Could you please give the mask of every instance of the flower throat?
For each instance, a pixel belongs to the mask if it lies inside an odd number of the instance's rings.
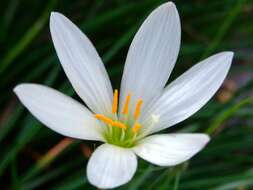
[[[140,140],[140,134],[139,134],[141,127],[141,126],[138,121],[138,119],[140,115],[141,107],[143,102],[142,99],[139,99],[136,104],[135,110],[133,115],[129,115],[129,104],[131,99],[131,95],[129,93],[127,96],[124,103],[123,108],[121,112],[122,118],[123,119],[119,120],[118,113],[118,92],[117,88],[114,92],[113,102],[112,107],[112,114],[114,115],[114,119],[112,119],[101,114],[95,114],[95,117],[99,120],[105,124],[105,129],[103,134],[105,139],[106,139],[107,143],[112,144],[119,146],[128,148],[134,146],[139,138]]]

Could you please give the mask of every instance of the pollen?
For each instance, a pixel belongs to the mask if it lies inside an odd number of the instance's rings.
[[[127,129],[127,126],[124,124],[118,121],[114,121],[113,123],[113,127],[114,126],[121,128],[125,130]]]
[[[113,100],[112,111],[113,114],[117,113],[118,105],[118,90],[116,89],[115,88]]]
[[[95,114],[95,116],[98,120],[103,121],[103,122],[112,126],[113,126],[114,122],[113,120],[101,114]]]
[[[105,139],[107,143],[116,145],[124,147],[133,147],[137,141],[143,138],[143,133],[144,135],[145,130],[141,130],[142,125],[138,119],[139,119],[141,112],[143,101],[141,98],[137,99],[133,108],[131,106],[131,93],[128,93],[126,97],[124,97],[120,110],[119,109],[119,91],[115,88],[113,95],[113,101],[111,107],[111,114],[106,115],[102,114],[94,114],[94,117],[103,123],[103,130],[101,130],[102,134]],[[155,118],[156,119],[158,120],[160,118]]]
[[[109,126],[113,126],[118,127],[123,129],[127,129],[127,126],[124,124],[118,121],[114,121],[111,119],[101,114],[95,114],[95,117],[99,120],[105,123],[111,125]]]
[[[128,114],[129,106],[129,104],[131,96],[129,93],[126,98],[122,113],[123,114]]]
[[[141,125],[140,124],[136,122],[133,127],[132,130],[135,134],[138,133],[141,127]]]
[[[134,119],[137,120],[140,114],[141,107],[143,102],[142,99],[139,99],[136,105],[136,107],[134,115]]]

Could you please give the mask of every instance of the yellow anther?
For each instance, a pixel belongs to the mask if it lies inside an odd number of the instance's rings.
[[[122,113],[123,114],[128,114],[129,106],[129,104],[131,96],[129,93],[126,98]]]
[[[128,128],[127,127],[126,125],[118,121],[114,121],[111,119],[101,114],[95,114],[95,117],[99,120],[103,122],[112,126],[118,127],[124,129]]]
[[[140,131],[141,125],[140,124],[136,122],[133,127],[132,130],[135,134],[138,133],[139,129]]]
[[[95,117],[99,120],[104,122],[105,123],[113,126],[114,122],[113,120],[101,114],[95,114]]]
[[[114,94],[113,104],[112,108],[112,112],[113,114],[117,113],[118,103],[118,91],[119,90],[115,89]]]
[[[118,121],[114,121],[116,122],[113,122],[113,126],[120,127],[118,128],[126,129],[128,127],[126,125]]]
[[[139,99],[136,105],[135,113],[134,114],[134,118],[137,119],[138,119],[138,118],[140,114],[141,106],[143,102],[142,99]]]

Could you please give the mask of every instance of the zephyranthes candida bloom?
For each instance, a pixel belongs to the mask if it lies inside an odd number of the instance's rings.
[[[210,139],[206,134],[153,134],[157,132],[172,126],[186,119],[200,109],[214,94],[222,83],[229,69],[233,56],[233,52],[223,52],[210,57],[194,66],[170,84],[165,87],[167,81],[176,61],[180,45],[181,32],[179,16],[175,4],[168,2],[155,9],[144,22],[132,41],[127,57],[121,84],[121,89],[113,92],[112,87],[104,66],[97,52],[89,40],[70,20],[58,13],[52,13],[50,20],[50,30],[56,51],[65,72],[76,92],[86,104],[88,108],[69,97],[53,89],[37,84],[20,84],[14,90],[23,104],[27,107],[34,116],[51,129],[63,135],[79,139],[100,141],[105,143],[95,150],[90,159],[87,168],[87,175],[90,183],[100,188],[113,188],[128,182],[133,176],[137,167],[137,155],[154,164],[161,166],[174,166],[189,159],[202,149]]]

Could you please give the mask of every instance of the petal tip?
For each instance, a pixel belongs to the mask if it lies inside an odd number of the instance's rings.
[[[224,51],[226,52],[222,52],[223,56],[225,56],[231,58],[234,56],[234,52],[230,51]]]
[[[18,98],[19,94],[19,87],[17,86],[13,88],[14,95],[15,94]]]
[[[213,60],[211,62],[214,64],[219,65],[221,64],[222,65],[228,69],[229,69],[232,63],[233,55],[234,57],[234,52],[230,51],[225,51],[218,53],[206,59],[212,58],[209,60]]]
[[[163,7],[167,9],[173,9],[177,10],[175,3],[171,1],[165,3],[159,6],[162,7]]]
[[[230,51],[228,53],[227,51],[227,55],[231,60],[234,56],[234,52]]]
[[[218,54],[218,55],[222,56],[227,59],[230,60],[231,58],[231,61],[234,55],[234,52],[230,51],[225,51]]]
[[[20,85],[16,85],[13,89],[13,92],[17,95],[19,96],[20,92],[21,94],[23,90],[26,85],[27,84],[18,84]]]
[[[174,6],[175,8],[175,3],[172,1],[168,1],[168,2],[164,4],[167,4],[169,6]]]
[[[52,11],[50,15],[50,27],[52,27],[52,24],[56,22],[58,20],[64,18],[64,15],[58,12]]]
[[[210,136],[206,134],[202,133],[196,133],[192,135],[195,135],[196,141],[197,139],[200,143],[201,144],[204,146],[210,141]]]
[[[203,134],[203,144],[206,145],[210,140],[211,139],[209,135]]]
[[[230,67],[231,66],[234,55],[234,52],[230,51],[225,51],[227,52],[223,52],[222,54],[224,61],[225,64],[226,62],[225,66],[226,64],[229,69]]]
[[[56,17],[61,15],[61,13],[54,11],[52,11],[50,15],[50,20],[54,18],[56,18]]]
[[[17,94],[18,93],[19,87],[21,85],[18,85],[13,88],[13,92]]]
[[[36,87],[42,86],[41,85],[33,83],[24,83],[16,85],[13,89],[13,92],[19,97],[26,95],[30,92],[36,89]]]

